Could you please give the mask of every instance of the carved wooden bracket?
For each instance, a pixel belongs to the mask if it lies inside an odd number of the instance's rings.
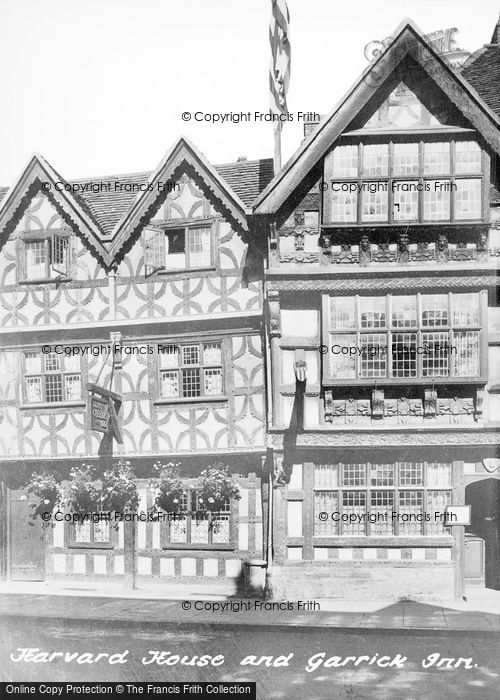
[[[326,389],[324,396],[324,416],[325,422],[329,423],[333,423],[333,393],[331,389]]]
[[[111,348],[113,360],[113,366],[114,370],[121,370],[122,366],[122,348],[123,340],[121,332],[110,332],[110,338]]]
[[[372,419],[383,419],[384,415],[384,390],[374,388],[372,391],[372,398],[371,405]]]
[[[478,388],[476,391],[475,404],[474,409],[475,409],[474,413],[474,417],[476,421],[482,418],[483,411],[484,389]]]
[[[436,416],[437,408],[437,391],[429,389],[425,389],[424,396],[424,417],[428,418],[432,418]]]
[[[269,314],[270,322],[270,333],[271,337],[281,337],[280,306],[279,292],[275,290],[269,290],[268,295]]]

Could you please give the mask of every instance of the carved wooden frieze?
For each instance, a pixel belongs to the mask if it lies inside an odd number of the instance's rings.
[[[332,252],[331,258],[333,263],[338,264],[353,264],[359,262],[359,253],[353,249],[353,246],[346,244],[342,244],[340,247],[340,251]]]
[[[456,249],[449,249],[449,261],[456,262],[469,261],[477,259],[477,253],[475,248],[469,248],[466,243],[458,243]]]
[[[397,261],[397,251],[392,248],[389,243],[384,243],[372,248],[371,253],[371,261],[381,263],[391,263]]]
[[[423,262],[434,261],[436,258],[436,254],[435,247],[431,247],[428,243],[423,242],[419,242],[415,245],[409,247],[409,262]]]
[[[436,415],[437,391],[429,389],[425,389],[424,394],[424,417],[429,418],[434,418]]]
[[[325,422],[330,423],[333,421],[333,395],[332,390],[325,390],[324,401],[324,418]],[[339,402],[334,402],[337,403]]]
[[[476,392],[475,403],[474,407],[475,409],[474,416],[476,420],[481,420],[483,412],[484,390],[482,389],[477,389]]]
[[[372,392],[371,411],[372,419],[377,420],[381,420],[384,415],[384,389],[373,389]]]
[[[476,445],[500,445],[500,433],[496,431],[467,431],[462,429],[458,432],[434,431],[426,431],[410,432],[406,430],[399,432],[394,431],[360,432],[344,432],[340,430],[322,433],[305,433],[297,435],[297,447],[364,447],[381,446],[385,447],[418,446],[438,446],[447,445],[451,446]]]

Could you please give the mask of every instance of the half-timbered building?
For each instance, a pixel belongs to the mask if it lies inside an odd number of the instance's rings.
[[[265,450],[265,413],[262,332],[262,267],[250,242],[245,210],[272,175],[272,161],[246,161],[212,167],[190,142],[181,138],[169,151],[154,172],[67,183],[41,156],[34,155],[12,188],[2,192],[0,269],[1,325],[0,448],[3,473],[11,486],[13,476],[57,468],[63,476],[74,466],[110,457],[109,436],[95,431],[87,402],[88,385],[110,390],[117,401],[120,440],[113,439],[113,455],[130,461],[139,477],[140,512],[148,513],[154,497],[148,485],[155,462],[180,464],[185,480],[185,511],[195,511],[192,502],[200,470],[218,462],[239,476],[241,500],[227,503],[217,532],[202,518],[172,522],[139,522],[135,538],[135,559],[131,564],[140,579],[233,582],[239,578],[243,559],[262,555],[261,461]],[[24,492],[12,490],[9,503],[8,568],[11,579],[110,577],[120,580],[127,575],[127,527],[88,522],[82,527],[59,521],[45,531],[46,552],[40,543],[40,529],[29,522],[30,511]]]
[[[269,264],[265,274],[272,385],[269,439],[273,449],[275,481],[273,516],[274,559],[271,578],[275,595],[362,598],[446,597],[463,594],[464,582],[481,581],[481,539],[486,539],[487,585],[499,587],[497,526],[487,537],[488,522],[498,517],[498,357],[497,334],[500,319],[495,290],[500,238],[498,179],[500,128],[498,105],[487,103],[487,77],[471,64],[463,74],[480,74],[482,83],[477,90],[440,57],[410,22],[400,28],[389,48],[365,73],[329,115],[311,127],[302,145],[257,199],[253,215],[269,224]],[[444,514],[450,504],[472,504],[472,525],[464,542],[464,527],[447,525]],[[485,55],[498,58],[498,31]]]

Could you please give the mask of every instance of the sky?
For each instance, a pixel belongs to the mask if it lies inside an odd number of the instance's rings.
[[[188,136],[213,164],[231,162],[244,155],[250,159],[273,156],[273,127],[265,122],[218,123],[182,119],[182,113],[269,112],[268,74],[270,57],[268,38],[271,0],[0,0],[0,56],[2,92],[0,115],[0,186],[12,185],[34,151],[40,152],[65,179],[146,171],[155,168],[168,148],[181,135]],[[288,0],[292,61],[288,103],[291,113],[306,112],[328,113],[367,66],[363,51],[368,42],[389,37],[404,18],[411,18],[424,33],[457,26],[457,45],[472,52],[490,40],[499,12],[498,0],[483,0],[475,4],[465,0],[355,0],[349,3],[332,0]],[[296,150],[303,135],[303,125],[296,120],[284,126],[282,139],[283,163]]]

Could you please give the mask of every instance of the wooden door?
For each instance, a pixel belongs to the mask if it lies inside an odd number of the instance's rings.
[[[38,517],[35,522],[30,516],[32,512],[24,492],[20,490],[12,490],[10,500],[10,535],[9,539],[10,549],[10,576],[11,580],[28,581],[43,581],[45,577],[45,534],[42,528],[42,521]]]

